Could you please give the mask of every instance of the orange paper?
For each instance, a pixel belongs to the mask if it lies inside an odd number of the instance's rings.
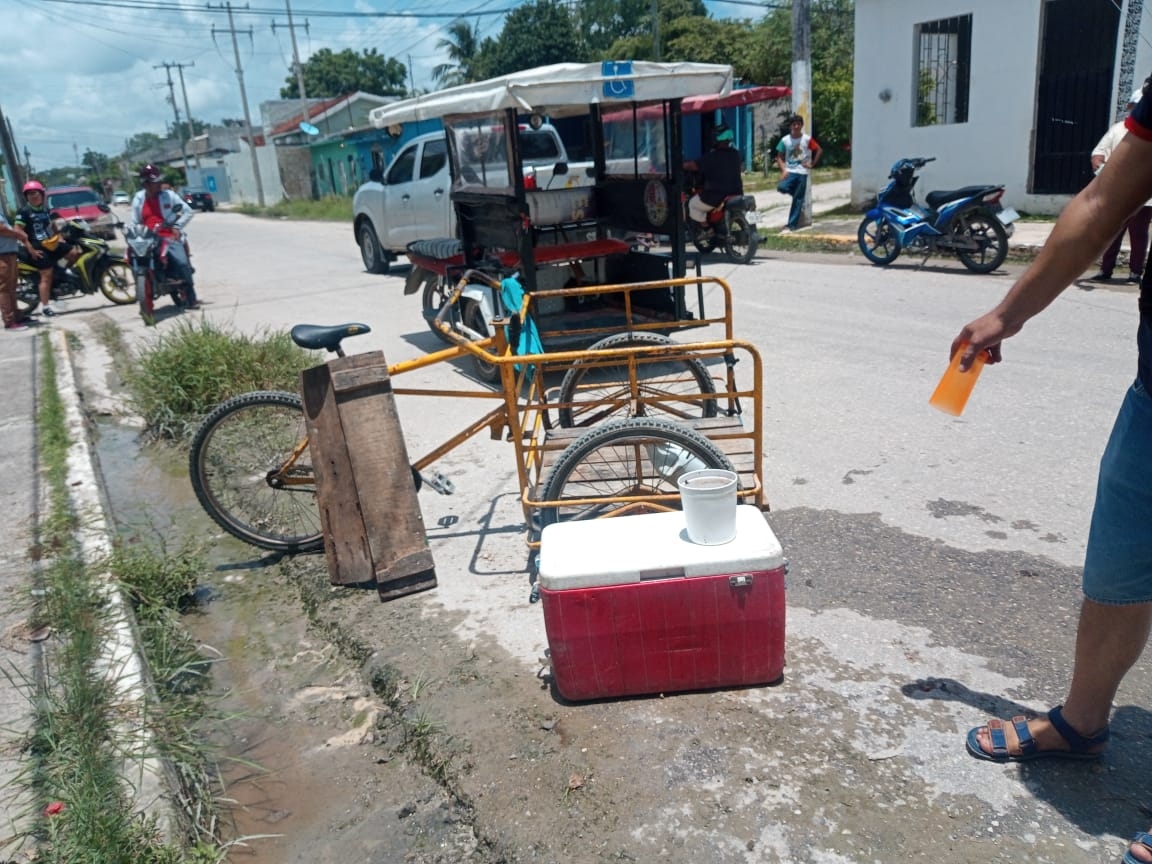
[[[956,416],[961,414],[965,406],[987,358],[986,351],[977,352],[969,369],[962,373],[958,367],[966,346],[961,345],[953,356],[950,363],[930,399],[929,404],[941,411]]]

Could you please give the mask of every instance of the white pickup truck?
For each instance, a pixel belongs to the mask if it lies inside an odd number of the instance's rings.
[[[353,197],[354,233],[367,272],[384,274],[412,241],[456,236],[456,220],[450,197],[452,187],[445,132],[422,134],[404,146],[382,174],[374,168],[367,182],[360,186]],[[526,125],[519,127],[519,146],[525,173],[538,188],[564,188],[592,184],[587,172],[591,163],[570,166],[563,142],[555,128],[546,123],[535,130]],[[457,186],[491,183],[491,177],[506,177],[505,151],[500,142],[502,127],[487,127],[461,142],[462,175],[456,180]]]

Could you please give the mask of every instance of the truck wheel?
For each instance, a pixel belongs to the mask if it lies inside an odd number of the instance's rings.
[[[363,263],[367,272],[375,274],[386,274],[389,269],[389,262],[376,237],[374,229],[370,221],[364,220],[357,231],[358,244],[360,248]]]

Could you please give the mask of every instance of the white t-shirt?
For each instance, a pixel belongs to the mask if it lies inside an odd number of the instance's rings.
[[[797,138],[790,134],[783,136],[777,146],[777,151],[785,161],[786,169],[789,174],[801,174],[805,175],[809,173],[814,149],[811,135],[804,133]]]
[[[1119,121],[1111,126],[1094,148],[1091,154],[1093,156],[1102,156],[1106,162],[1111,153],[1128,132],[1124,121]],[[1152,199],[1148,199],[1144,206],[1152,206]]]

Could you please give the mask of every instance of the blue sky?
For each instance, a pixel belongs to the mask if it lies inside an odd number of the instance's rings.
[[[0,55],[0,103],[22,153],[27,147],[34,170],[76,164],[87,148],[110,155],[121,152],[127,139],[141,131],[162,134],[174,118],[163,64],[184,64],[183,75],[192,116],[214,124],[225,118],[244,117],[228,20],[222,3],[185,0],[0,0],[0,18],[11,37]],[[416,88],[431,88],[431,70],[447,59],[436,46],[446,26],[457,16],[480,23],[482,37],[499,35],[505,11],[522,0],[290,0],[301,61],[325,46],[336,52],[349,48],[358,52],[372,48],[407,65]],[[247,0],[249,10],[234,1],[233,12],[252,124],[260,124],[259,103],[278,97],[293,60],[285,0]],[[753,17],[759,11],[747,3],[708,1],[707,6],[715,17]],[[420,17],[354,17],[332,13],[418,13]],[[181,118],[186,113],[176,68],[171,69]]]

